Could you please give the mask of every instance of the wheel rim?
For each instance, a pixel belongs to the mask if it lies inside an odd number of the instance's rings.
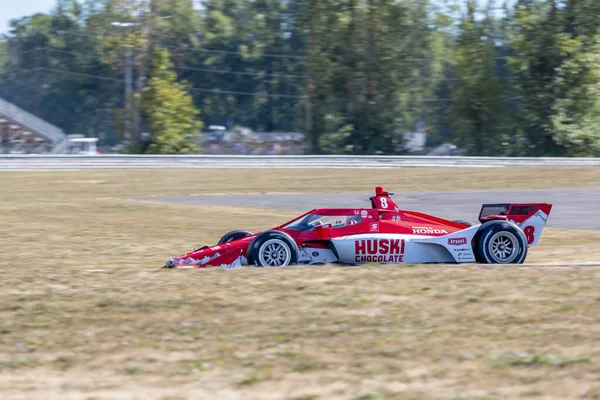
[[[491,237],[488,245],[489,253],[493,260],[498,263],[510,263],[517,258],[520,248],[519,243],[515,235],[509,232],[503,231],[502,232],[498,232]]]
[[[276,267],[287,266],[291,261],[291,250],[289,245],[280,239],[270,239],[261,246],[259,252],[259,261],[262,266],[271,267]]]

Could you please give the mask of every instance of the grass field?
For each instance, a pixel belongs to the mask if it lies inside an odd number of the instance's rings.
[[[4,275],[0,285],[0,399],[419,399],[600,398],[600,268],[497,268],[470,266],[367,266],[356,268],[330,267],[300,267],[270,270],[257,269],[194,271],[154,270],[167,259],[200,244],[214,243],[224,231],[241,228],[258,231],[289,219],[294,213],[142,202],[128,197],[167,194],[371,191],[375,183],[406,191],[600,186],[600,168],[458,169],[412,169],[393,171],[340,170],[166,171],[113,171],[0,174],[0,258]],[[532,263],[600,261],[600,232],[547,229],[527,260]]]

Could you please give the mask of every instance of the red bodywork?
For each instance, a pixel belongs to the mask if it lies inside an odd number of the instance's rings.
[[[315,209],[270,230],[285,233],[267,232],[241,237],[249,233],[242,231],[230,232],[220,242],[226,243],[210,247],[206,246],[167,261],[165,268],[196,268],[219,267],[231,268],[257,262],[254,258],[260,245],[253,245],[254,239],[259,243],[272,235],[283,237],[291,246],[293,241],[297,247],[292,253],[299,255],[293,262],[313,264],[329,262],[341,262],[346,263],[378,261],[391,263],[406,262],[420,263],[427,262],[476,262],[475,248],[476,235],[482,225],[471,226],[413,211],[400,210],[384,189],[377,186],[375,196],[370,198],[372,208],[325,208]],[[536,244],[553,205],[544,203],[504,204],[483,204],[478,220],[483,224],[495,220],[506,220],[522,233],[528,247]]]
[[[464,229],[469,226],[421,213],[410,211],[400,210],[396,204],[382,188],[378,187],[376,191],[376,196],[370,197],[372,208],[325,208],[312,210],[294,219],[272,229],[287,233],[296,243],[298,247],[307,246],[311,248],[328,248],[330,239],[338,237],[374,233],[383,233],[430,236],[440,236],[450,234]],[[172,259],[167,262],[170,268],[198,268],[217,267],[232,264],[242,257],[247,258],[248,247],[257,234],[227,243],[210,247],[204,247]],[[285,228],[293,222],[299,220],[309,214],[316,214],[326,216],[334,216],[361,217],[359,222],[342,227],[331,229],[331,225],[323,225],[309,231],[299,231]]]

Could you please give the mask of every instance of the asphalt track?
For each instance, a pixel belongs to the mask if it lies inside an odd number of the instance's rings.
[[[579,189],[506,190],[494,191],[417,192],[396,192],[394,199],[401,209],[418,211],[449,219],[458,219],[476,221],[482,204],[487,203],[531,202],[540,203],[551,203],[553,206],[547,226],[563,228],[593,230],[600,230],[600,188],[583,188]],[[373,193],[329,193],[327,194],[248,194],[189,196],[162,196],[142,197],[136,199],[195,205],[249,207],[290,211],[305,212],[313,208],[342,207],[370,207],[368,199]]]

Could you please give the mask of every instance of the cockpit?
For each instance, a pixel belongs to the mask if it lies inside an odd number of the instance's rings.
[[[309,214],[283,227],[286,229],[298,231],[310,231],[316,228],[317,226],[328,225],[332,228],[340,228],[359,223],[364,219],[359,216],[337,216],[329,215]]]

